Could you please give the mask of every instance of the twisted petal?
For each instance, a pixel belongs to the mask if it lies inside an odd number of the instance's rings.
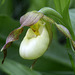
[[[23,29],[24,28],[19,28],[17,29],[16,29],[10,33],[6,40],[6,43],[1,50],[2,52],[3,50],[4,56],[4,60],[3,58],[2,65],[7,54],[7,48],[11,46],[10,45],[13,43],[11,42],[18,40],[20,34],[22,33]]]
[[[75,50],[75,41],[73,41],[69,31],[67,28],[62,25],[55,23],[56,27],[67,37],[70,39],[74,50]]]
[[[36,23],[37,22],[39,22],[37,21],[43,17],[43,14],[36,11],[32,11],[34,12],[29,12],[25,15],[20,18],[20,20],[21,26],[18,28],[12,31],[8,36],[6,40],[6,42],[4,46],[2,47],[1,51],[3,51],[4,55],[4,57],[2,63],[3,63],[5,58],[7,54],[7,48],[11,46],[10,45],[13,43],[11,42],[18,40],[19,36],[23,31],[23,27],[26,26],[30,26]]]

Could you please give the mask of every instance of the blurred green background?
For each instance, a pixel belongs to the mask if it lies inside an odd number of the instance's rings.
[[[3,58],[3,54],[4,53],[0,52],[0,75],[74,75],[74,71],[72,67],[72,66],[74,67],[72,63],[75,57],[75,55],[71,51],[71,55],[67,52],[69,51],[67,50],[72,51],[71,49],[70,47],[66,47],[67,43],[66,37],[64,37],[64,35],[60,33],[54,25],[52,27],[53,34],[53,38],[52,43],[49,47],[45,54],[37,60],[36,64],[34,66],[33,70],[30,70],[30,67],[34,60],[26,60],[22,59],[19,55],[19,46],[22,40],[25,35],[26,31],[27,31],[28,27],[24,27],[24,30],[20,37],[20,39],[14,42],[8,50],[7,56],[5,60],[4,64],[1,64],[2,58]],[[9,33],[16,28],[18,28],[20,25],[19,21],[20,17],[26,13],[26,12],[30,11],[37,10],[37,11],[44,7],[50,7],[58,11],[64,18],[64,20],[63,20],[66,25],[66,26],[70,31],[71,35],[73,35],[73,31],[75,35],[75,0],[70,0],[72,1],[68,0],[0,0],[0,50],[5,43],[5,41]],[[58,23],[57,19],[56,19],[52,17],[50,18],[52,18]],[[75,37],[72,36],[72,37],[75,41]],[[68,10],[69,8],[69,12]],[[63,11],[64,9],[64,13]],[[67,14],[68,13],[70,14]]]

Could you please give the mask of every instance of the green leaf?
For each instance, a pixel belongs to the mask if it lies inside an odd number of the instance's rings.
[[[74,30],[74,35],[75,35],[75,20],[74,22],[75,16],[75,9],[70,9],[69,11],[71,20],[72,26],[73,32]],[[75,36],[74,36],[74,40],[75,40]]]
[[[3,64],[4,65],[0,64],[0,69],[1,69],[8,74],[13,75],[41,75],[41,74],[35,71],[31,70],[24,65],[21,65],[20,63],[10,60],[7,59],[5,63]],[[1,61],[0,60],[0,62],[1,62]]]
[[[45,7],[49,7],[55,9],[55,5],[53,0],[49,0],[45,2],[47,3],[46,4]]]
[[[30,0],[30,7],[28,11],[37,10],[39,10],[44,7],[50,7],[55,8],[55,6],[53,0],[47,0],[49,1],[45,0]]]
[[[29,2],[31,2],[30,6],[29,11],[36,10],[38,10],[42,8],[46,5],[46,0],[32,0]]]
[[[55,10],[51,8],[47,7],[43,7],[45,8],[42,8],[38,11],[40,12],[47,16],[48,14],[53,16],[57,18],[58,19],[62,20],[62,16]]]
[[[68,9],[69,7],[70,0],[65,0],[67,1],[63,0],[54,0],[56,10],[62,15],[64,11],[64,9]]]
[[[74,33],[72,29],[71,21],[70,20],[69,13],[68,9],[69,9],[70,0],[54,0],[56,8],[57,11],[62,15],[63,19],[62,21],[65,23],[63,25],[69,30],[71,34],[73,39],[74,39]]]
[[[71,22],[72,24],[72,28],[74,32],[75,35],[75,9],[71,9],[69,10]]]

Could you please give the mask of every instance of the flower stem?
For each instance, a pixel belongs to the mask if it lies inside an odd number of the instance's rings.
[[[35,59],[30,68],[31,69],[33,69],[35,62],[36,64],[37,59]]]

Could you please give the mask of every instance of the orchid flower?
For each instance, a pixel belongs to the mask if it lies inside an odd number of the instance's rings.
[[[42,10],[39,11],[32,11],[27,13],[20,18],[20,22],[21,26],[13,31],[9,34],[6,40],[6,44],[2,47],[1,52],[2,50],[4,54],[4,58],[2,62],[3,63],[7,54],[7,48],[11,45],[13,41],[16,41],[19,37],[19,36],[22,32],[24,28],[22,27],[27,26],[29,26],[29,28],[26,33],[25,36],[22,41],[20,45],[19,52],[19,53],[22,58],[30,60],[39,58],[41,56],[45,53],[48,48],[48,47],[51,43],[52,39],[52,29],[51,27],[53,23],[58,29],[60,31],[67,37],[71,40],[72,46],[75,51],[75,41],[73,41],[69,31],[67,28],[62,25],[58,24],[52,19],[48,17],[42,13],[44,11]],[[56,14],[58,14],[59,17],[59,15],[55,10],[51,9],[48,10],[51,10],[51,13],[55,15]]]

